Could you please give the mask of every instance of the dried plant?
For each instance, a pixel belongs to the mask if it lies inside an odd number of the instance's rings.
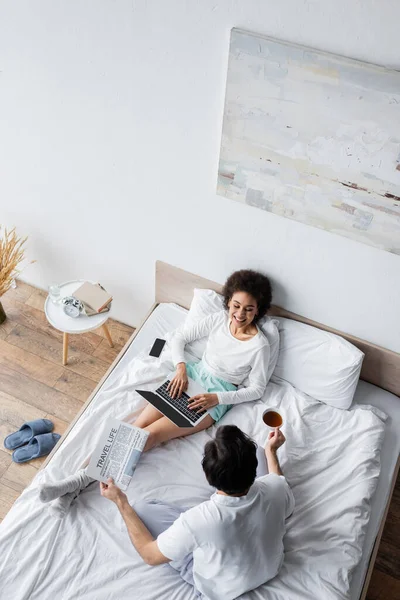
[[[0,234],[0,297],[10,288],[15,278],[20,274],[21,270],[16,267],[23,261],[25,249],[24,247],[27,237],[21,239],[17,236],[15,227],[9,231],[4,228],[4,232],[2,236]],[[36,261],[31,261],[32,263]]]

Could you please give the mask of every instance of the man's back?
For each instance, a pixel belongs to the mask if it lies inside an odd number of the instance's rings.
[[[283,557],[283,538],[285,531],[285,519],[293,512],[294,498],[284,477],[272,474],[258,478],[245,496],[232,496],[216,493],[207,501],[187,511],[167,530],[158,537],[157,542],[162,554],[174,560],[180,560],[186,554],[193,552],[193,574],[196,587],[209,600],[230,600],[249,590],[259,586],[276,575],[282,563]]]

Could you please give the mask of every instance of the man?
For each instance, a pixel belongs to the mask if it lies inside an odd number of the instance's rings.
[[[285,531],[285,521],[292,513],[294,506],[294,498],[281,470],[277,456],[277,450],[286,440],[279,428],[270,433],[265,449],[260,458],[263,462],[267,461],[269,474],[256,478],[257,462],[257,445],[236,426],[227,425],[218,428],[215,439],[206,444],[202,464],[208,483],[217,489],[210,499],[184,512],[179,507],[162,503],[138,503],[134,509],[129,505],[126,495],[109,479],[107,484],[101,483],[101,494],[116,504],[126,524],[131,541],[142,558],[149,565],[168,563],[179,572],[183,579],[194,586],[196,594],[205,600],[230,600],[266,582],[277,574],[283,562],[283,538]]]

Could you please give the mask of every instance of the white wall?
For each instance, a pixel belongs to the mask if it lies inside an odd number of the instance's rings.
[[[49,281],[76,278],[98,279],[114,293],[116,318],[136,325],[154,299],[154,262],[158,258],[221,283],[232,270],[245,267],[259,268],[270,274],[276,285],[275,302],[295,312],[400,352],[400,257],[219,197],[215,193],[230,32],[232,26],[399,69],[398,34],[400,3],[389,0],[196,0],[19,0],[0,0],[0,222],[17,226],[21,235],[29,235],[29,256],[39,261],[25,270],[24,279],[45,289]]]

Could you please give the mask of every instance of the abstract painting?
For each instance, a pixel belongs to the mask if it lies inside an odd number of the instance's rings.
[[[217,193],[228,198],[395,253],[400,255],[400,72],[233,29],[231,38]]]

